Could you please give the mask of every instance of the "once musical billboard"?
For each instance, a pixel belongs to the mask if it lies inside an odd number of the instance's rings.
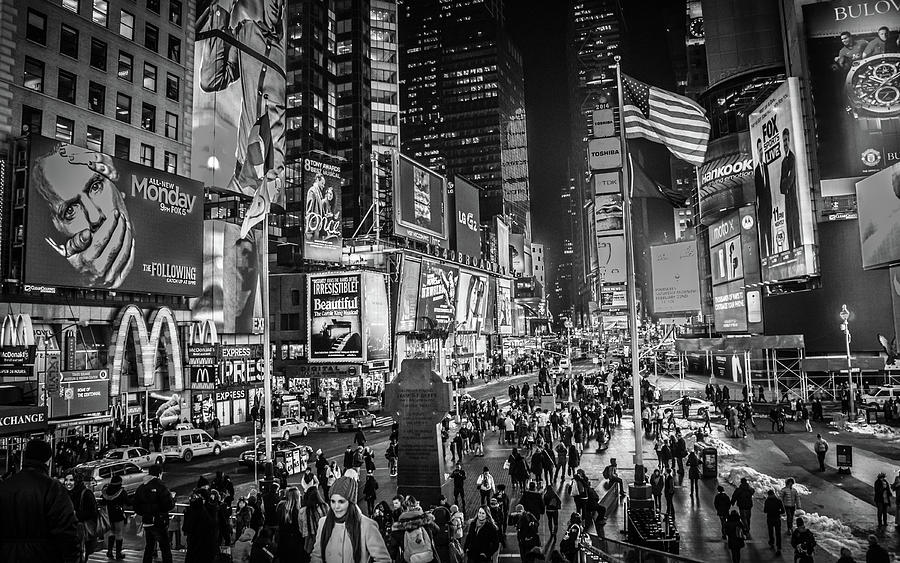
[[[395,234],[427,243],[449,248],[447,197],[446,182],[445,178],[400,154],[395,169],[393,185],[394,226]]]
[[[695,241],[685,241],[667,245],[651,246],[651,253],[654,313],[697,312],[700,308],[700,295],[697,254]]]
[[[858,221],[862,251],[862,264],[865,269],[894,265],[900,261],[900,164],[896,164],[857,183],[856,187],[859,219]]]
[[[190,302],[193,320],[200,321],[209,319],[214,322],[219,333],[230,334],[244,334],[257,333],[262,326],[261,257],[259,245],[260,229],[252,229],[248,238],[240,239],[240,225],[219,220],[205,220],[203,228],[203,276],[204,281],[202,295]]]
[[[361,275],[357,273],[338,274],[320,273],[307,275],[307,308],[307,340],[308,358],[310,362],[333,362],[337,360],[349,362],[364,362],[364,352],[361,325],[362,308],[361,301]]]
[[[195,296],[199,295],[202,287],[203,188],[198,182],[97,152],[43,137],[33,136],[31,140],[24,280],[28,284]]]
[[[749,115],[750,133],[754,160],[760,171],[756,182],[763,279],[769,283],[818,274],[809,171],[801,110],[799,79],[790,78],[780,86]]]
[[[305,199],[303,257],[308,260],[340,263],[342,248],[341,199],[342,195],[340,166],[326,163],[310,158],[304,158],[302,167],[303,179],[303,191]]]
[[[205,185],[252,196],[261,182],[265,184],[272,205],[284,207],[286,78],[285,67],[285,2],[281,0],[263,0],[236,2],[227,5],[209,0],[198,0],[197,7],[194,71],[191,176]]]

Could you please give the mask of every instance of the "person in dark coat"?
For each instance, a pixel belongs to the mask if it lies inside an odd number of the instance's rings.
[[[106,507],[110,523],[110,530],[107,539],[107,558],[114,559],[113,548],[115,546],[115,559],[124,560],[123,547],[123,533],[125,521],[125,515],[124,510],[127,503],[127,496],[122,486],[122,477],[116,474],[102,490],[101,505]]]
[[[368,476],[363,487],[363,498],[365,499],[367,506],[367,516],[372,517],[377,498],[377,492],[379,485],[376,479],[373,471],[368,473]]]
[[[733,510],[729,513],[726,521],[725,528],[727,543],[732,559],[732,563],[739,563],[741,558],[741,551],[745,546],[745,539],[747,535],[740,516],[737,511]]]
[[[95,533],[99,514],[96,500],[93,494],[87,490],[83,483],[73,472],[69,471],[64,474],[63,484],[67,491],[74,508],[78,525],[81,548],[85,554],[84,559],[95,551],[97,540]]]
[[[517,448],[513,448],[512,452],[508,458],[509,466],[509,472],[512,483],[514,487],[522,487],[524,490],[524,486],[528,478],[529,469],[526,461],[523,456],[519,453]]]
[[[218,553],[218,516],[215,509],[210,503],[210,492],[205,489],[195,489],[190,498],[189,505],[185,510],[182,527],[182,532],[187,536],[187,550],[185,558],[185,563],[206,563],[214,561]]]
[[[750,530],[750,526],[753,504],[753,490],[750,486],[746,478],[741,478],[740,484],[731,496],[731,506],[736,505],[740,512],[740,516],[743,523],[743,528],[747,539],[751,539]]]
[[[436,528],[433,534],[433,542],[434,548],[438,555],[440,562],[450,563],[451,559],[450,552],[450,542],[452,538],[450,532],[450,523],[451,515],[450,510],[443,506],[439,506],[433,510],[434,524]]]
[[[878,542],[877,536],[870,534],[868,537],[868,548],[866,552],[866,563],[890,563],[891,558],[889,554]]]
[[[690,497],[694,498],[695,494],[699,499],[699,480],[701,476],[700,464],[701,465],[700,460],[694,451],[691,451],[685,464],[688,468],[688,475],[690,483]]]
[[[488,563],[500,547],[498,531],[485,506],[480,506],[477,510],[474,518],[471,522],[465,539],[464,548],[468,563]]]
[[[144,554],[144,559],[148,560],[153,557],[158,545],[162,555],[163,563],[171,563],[172,559],[168,530],[169,512],[174,506],[174,500],[170,491],[161,480],[162,469],[160,465],[154,465],[149,468],[149,473],[144,482],[136,491],[133,497],[133,506],[136,514],[142,517],[143,529],[145,541]]]
[[[82,557],[74,507],[64,486],[56,480],[49,477],[47,463],[52,456],[52,449],[48,443],[42,440],[30,440],[23,451],[22,470],[0,482],[0,561],[40,561],[68,563],[75,563]]]
[[[731,502],[730,498],[725,492],[724,487],[720,486],[717,486],[717,493],[714,498],[714,507],[721,523],[722,533],[722,539],[726,539],[725,525],[730,510]]]
[[[526,509],[519,517],[516,529],[519,551],[521,560],[525,561],[526,555],[535,547],[539,547],[542,545],[539,533],[539,523],[535,516]]]
[[[533,481],[528,484],[528,490],[523,493],[520,502],[523,506],[526,512],[530,513],[535,519],[540,526],[541,517],[545,511],[545,507],[542,494],[537,490],[535,482]]]
[[[767,527],[769,539],[768,543],[770,547],[775,547],[776,551],[776,556],[781,554],[782,537],[781,530],[781,517],[785,512],[784,506],[780,498],[776,495],[774,490],[769,490],[764,505],[764,512],[766,516]]]
[[[301,504],[300,490],[293,486],[286,489],[285,494],[285,499],[278,504],[278,556],[280,561],[294,561],[300,553],[304,552],[304,542],[300,516]]]

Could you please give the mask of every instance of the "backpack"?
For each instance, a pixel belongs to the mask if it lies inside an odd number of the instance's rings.
[[[463,535],[464,519],[461,515],[461,513],[455,513],[460,515],[460,517],[451,516],[450,523],[450,534],[453,539],[462,539]]]
[[[610,477],[610,466],[606,466],[603,471],[602,474],[603,478],[605,479],[609,479]]]
[[[422,526],[411,530],[404,532],[404,539],[403,543],[404,557],[409,563],[427,563],[434,560],[433,545],[431,538],[427,532]]]
[[[567,531],[559,546],[561,553],[571,560],[573,555],[576,554],[578,545],[578,540],[581,534],[581,529],[579,525],[573,524]]]

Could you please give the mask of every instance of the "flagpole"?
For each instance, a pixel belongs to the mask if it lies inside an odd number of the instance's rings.
[[[268,252],[269,240],[269,227],[268,214],[264,216],[262,232],[263,234],[261,251],[262,257],[262,281],[261,285],[263,325],[263,365],[264,411],[267,415],[262,418],[266,429],[264,435],[266,456],[265,479],[271,483],[274,477],[273,469],[272,422],[274,415],[272,404],[272,379],[269,310],[269,256]]]
[[[645,487],[645,469],[643,463],[643,437],[641,423],[641,381],[639,360],[637,316],[633,221],[632,216],[632,193],[629,170],[630,156],[627,150],[626,128],[624,119],[623,86],[620,55],[615,57],[620,123],[620,135],[623,159],[622,171],[623,197],[623,210],[626,244],[626,272],[629,324],[631,345],[630,349],[631,353],[634,435],[635,452],[634,456],[635,472],[634,487]]]

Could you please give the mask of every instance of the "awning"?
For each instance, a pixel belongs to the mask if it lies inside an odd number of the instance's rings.
[[[96,415],[94,416],[90,416],[71,419],[64,419],[50,420],[49,425],[57,429],[61,429],[90,424],[98,425],[99,424],[106,424],[112,421],[112,417],[109,415]]]

